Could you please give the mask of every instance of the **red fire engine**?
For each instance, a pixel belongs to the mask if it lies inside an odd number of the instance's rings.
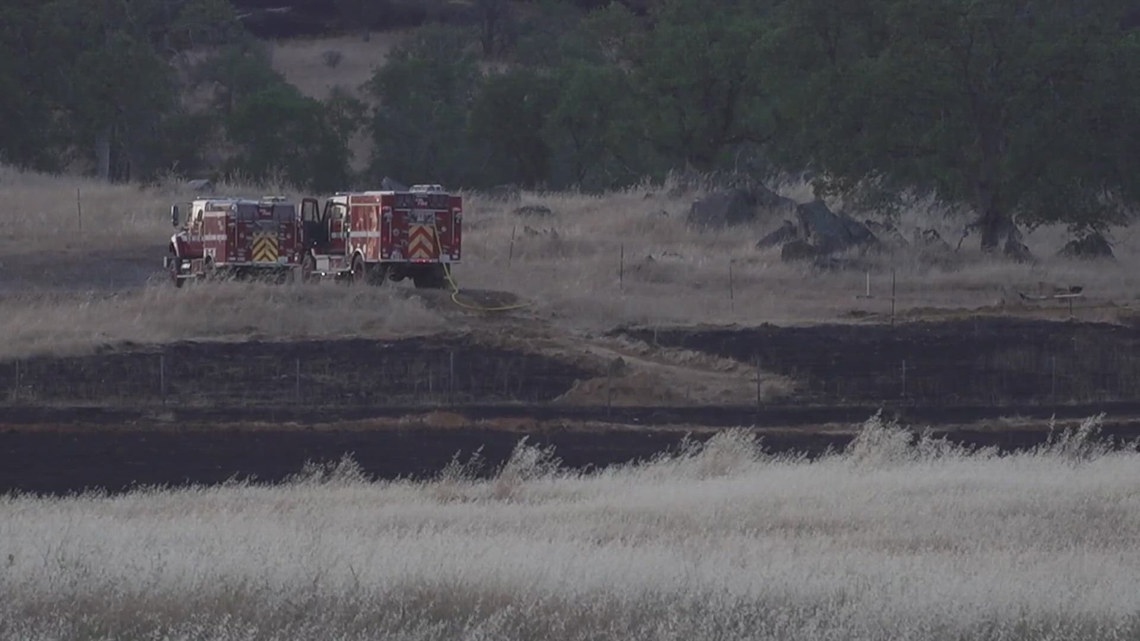
[[[301,229],[304,254],[301,260],[302,278],[338,277],[380,285],[386,280],[398,281],[410,277],[417,288],[443,288],[446,284],[448,268],[460,260],[462,235],[462,197],[448,193],[440,185],[416,185],[405,191],[371,191],[339,193],[327,199],[321,211],[315,199],[304,199],[301,210]]]
[[[228,198],[213,198],[191,201],[188,219],[180,230],[171,237],[168,256],[164,262],[177,286],[181,286],[186,280],[213,277],[267,276],[277,280],[289,279],[300,264],[296,205],[279,198],[250,199]],[[172,224],[177,228],[180,218],[178,205],[171,207]]]

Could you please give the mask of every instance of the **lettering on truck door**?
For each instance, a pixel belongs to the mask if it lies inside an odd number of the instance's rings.
[[[349,252],[360,251],[367,262],[373,262],[380,259],[380,222],[379,203],[380,199],[374,196],[361,196],[350,199],[350,211],[351,231]]]

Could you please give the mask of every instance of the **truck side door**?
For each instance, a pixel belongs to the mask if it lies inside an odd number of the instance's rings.
[[[348,211],[345,204],[329,200],[325,206],[324,218],[328,225],[328,255],[344,255],[346,251],[347,235],[349,231],[348,226]]]
[[[204,226],[204,207],[196,207],[192,205],[190,214],[187,222],[185,238],[185,252],[184,256],[188,258],[199,258],[203,256]]]

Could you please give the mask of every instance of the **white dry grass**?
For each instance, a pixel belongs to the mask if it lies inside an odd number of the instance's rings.
[[[421,299],[409,297],[393,289],[351,288],[330,284],[294,285],[222,283],[187,287],[181,291],[165,285],[118,293],[24,295],[5,299],[0,310],[0,358],[15,359],[38,355],[85,354],[99,347],[125,343],[158,344],[188,340],[278,340],[364,336],[380,340],[437,333],[449,328],[440,312],[429,309]]]
[[[726,431],[705,444],[643,464],[583,475],[559,470],[551,451],[522,445],[493,479],[475,480],[458,464],[431,481],[367,482],[349,459],[334,467],[314,467],[286,485],[138,491],[122,497],[89,495],[58,499],[15,495],[0,499],[0,639],[267,639],[651,639],[655,640],[806,639],[1135,639],[1140,633],[1140,564],[1135,535],[1140,528],[1140,453],[1107,451],[1088,438],[1092,419],[1080,435],[1022,454],[967,453],[933,440],[908,445],[908,433],[872,418],[849,451],[814,461],[763,455],[745,430]]]

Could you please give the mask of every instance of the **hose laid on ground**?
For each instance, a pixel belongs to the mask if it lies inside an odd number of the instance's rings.
[[[450,298],[455,305],[469,310],[487,312],[497,312],[510,311],[529,307],[531,303],[519,303],[510,305],[494,306],[489,307],[470,303],[465,303],[459,300],[459,295],[461,291],[451,272],[451,267],[449,263],[442,263],[446,279],[450,286],[452,291]],[[432,227],[433,237],[436,243],[438,255],[442,257],[443,253],[439,232],[437,227],[433,222]]]

